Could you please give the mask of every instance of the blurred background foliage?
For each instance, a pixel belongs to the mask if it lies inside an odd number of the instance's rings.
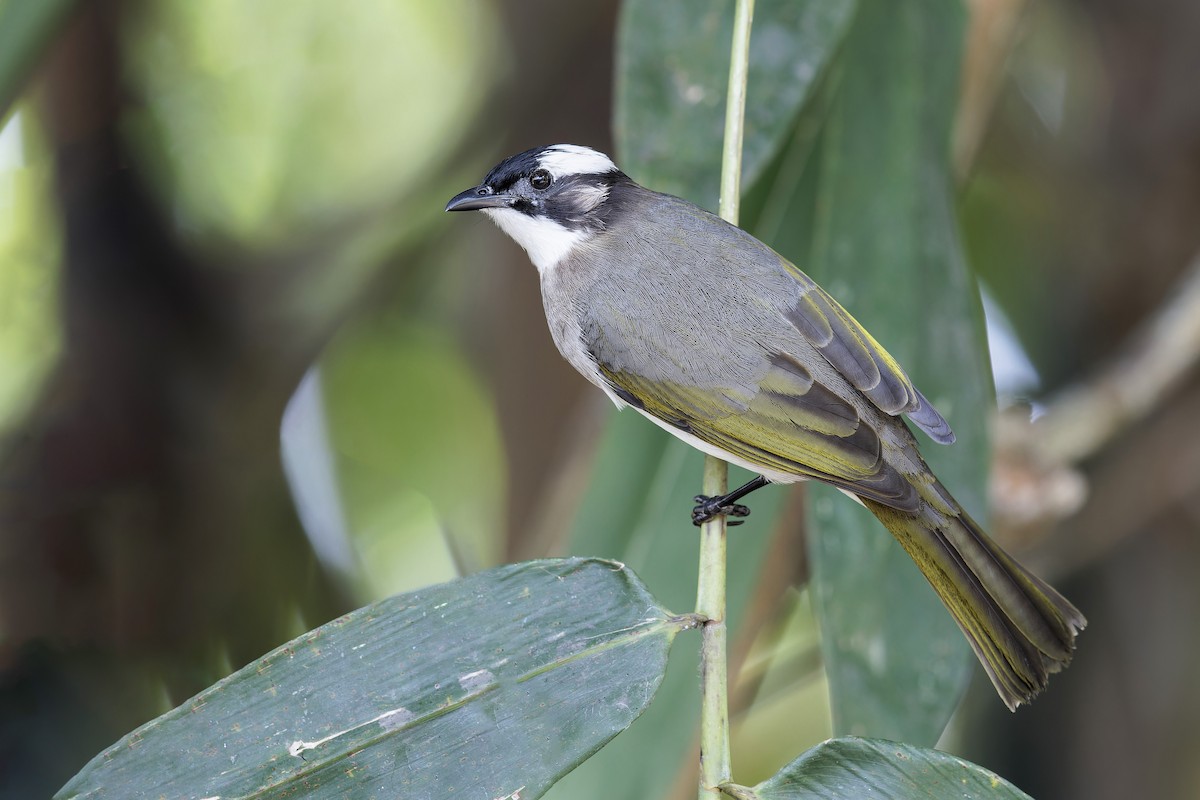
[[[559,358],[546,334],[534,269],[483,219],[443,219],[442,204],[507,153],[558,140],[596,146],[633,165],[655,163],[650,139],[613,141],[614,75],[629,75],[614,42],[648,4],[521,2],[138,0],[2,0],[0,20],[0,98],[10,100],[0,133],[0,795],[46,797],[106,744],[291,636],[382,596],[510,560],[567,552],[628,560],[668,608],[692,607],[695,540],[683,515],[699,480],[699,459],[628,415],[615,416]],[[941,745],[995,770],[1038,798],[1194,797],[1200,792],[1200,697],[1190,669],[1200,655],[1200,425],[1200,381],[1190,368],[1081,456],[1028,445],[1055,432],[1027,424],[1030,406],[1050,425],[1067,390],[1110,375],[1139,340],[1194,364],[1195,340],[1155,340],[1146,323],[1185,291],[1200,249],[1200,8],[1191,0],[970,0],[961,5],[962,67],[950,160],[962,248],[993,302],[990,328],[999,400],[990,496],[996,537],[1075,600],[1090,618],[1077,661],[1034,705],[1009,716],[979,675]],[[754,783],[830,732],[830,707],[809,591],[800,495],[772,489],[755,498],[755,517],[779,523],[738,532],[733,544],[734,761],[739,782]],[[635,726],[554,790],[556,796],[684,796],[694,791],[694,641],[679,641],[660,698]],[[787,104],[829,103],[823,46],[843,33],[853,10],[847,1],[795,21],[809,41],[802,56],[761,43]],[[792,117],[755,119],[755,125],[793,125],[796,145],[827,148]],[[939,45],[903,51],[917,74],[947,51]],[[751,178],[780,166],[770,148],[747,152]],[[672,170],[639,174],[654,187],[684,192]],[[716,28],[694,46],[727,49]],[[720,111],[720,95],[680,93]],[[687,132],[664,134],[665,147],[685,147]],[[617,132],[639,122],[617,113]],[[874,311],[849,303],[870,326]]]

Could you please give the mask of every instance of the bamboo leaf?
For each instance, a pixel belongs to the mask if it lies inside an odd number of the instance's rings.
[[[618,33],[614,133],[623,167],[635,179],[651,188],[684,197],[712,211],[717,208],[724,114],[732,32],[732,5],[724,0],[674,0],[632,0],[623,4]],[[752,32],[742,169],[743,185],[751,185],[786,142],[794,120],[843,39],[856,0],[759,0],[756,4]]]
[[[849,737],[828,741],[809,750],[770,779],[747,792],[734,792],[732,796],[746,800],[830,800],[834,798],[869,798],[880,800],[1031,800],[1027,795],[988,770],[943,752],[884,740],[861,739]]]
[[[949,134],[957,95],[963,21],[961,4],[950,0],[915,5],[863,0],[844,46],[828,116],[812,149],[795,194],[785,202],[786,209],[769,208],[779,232],[774,243],[834,295],[888,348],[957,431],[959,443],[949,448],[926,443],[922,449],[933,468],[975,517],[982,518],[987,452],[985,421],[992,399],[977,289],[964,261],[953,206],[949,168]],[[911,561],[870,514],[826,487],[813,487],[810,506],[814,592],[821,621],[836,733],[870,734],[925,744],[936,743],[966,684],[972,660],[961,634]]]
[[[287,797],[534,798],[632,722],[650,701],[661,680],[670,643],[686,622],[670,616],[623,565],[592,559],[560,559],[510,565],[376,603],[327,624],[266,655],[172,711],[138,729],[96,757],[55,797],[60,798],[282,798]]]

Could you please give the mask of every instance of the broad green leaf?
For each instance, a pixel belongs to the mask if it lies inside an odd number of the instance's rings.
[[[596,553],[616,557],[628,556],[640,522],[646,516],[649,497],[660,495],[666,487],[657,488],[654,483],[672,476],[659,477],[672,438],[655,428],[637,414],[610,411],[595,457],[586,493],[582,499],[570,536],[571,548],[589,547]],[[688,598],[678,597],[676,607],[686,607]],[[671,460],[678,461],[681,454],[675,453]]]
[[[78,0],[0,0],[0,121],[4,120],[19,96],[30,73],[47,46],[64,23]]]
[[[988,770],[943,752],[884,740],[847,737],[828,741],[809,750],[770,779],[750,790],[736,790],[732,796],[744,800],[859,800],[866,797],[875,800],[1030,800],[1029,796]]]
[[[660,682],[672,639],[687,623],[669,615],[623,565],[592,559],[559,559],[510,565],[376,603],[318,628],[259,659],[102,752],[59,792],[56,798],[255,798],[523,798],[540,798],[548,786],[630,724],[651,699]]]
[[[615,558],[635,569],[668,607],[693,607],[695,600],[699,533],[690,521],[691,498],[700,490],[703,456],[655,427],[633,411],[615,413],[604,434],[593,471],[593,479],[569,542],[570,551]],[[680,774],[695,775],[695,744],[699,707],[698,640],[674,648],[667,674],[653,706],[630,729],[558,784],[548,796],[565,800],[666,797]],[[745,525],[731,529],[729,542],[728,615],[732,641],[745,632],[740,626],[757,583],[771,538],[773,521],[784,498],[785,488],[769,486],[747,499],[753,511]],[[753,476],[734,467],[729,473],[732,486]]]
[[[616,56],[614,134],[624,171],[651,188],[683,197],[714,211],[718,200],[725,110],[734,6],[725,0],[631,0],[622,5]],[[799,110],[840,44],[853,13],[855,0],[760,0],[756,4],[752,31],[742,171],[744,185],[750,185],[785,144]]]
[[[795,193],[773,192],[774,244],[834,295],[890,350],[957,431],[958,444],[943,448],[925,441],[923,450],[935,471],[975,516],[982,514],[987,454],[985,415],[992,399],[977,290],[962,256],[952,201],[947,144],[957,95],[963,20],[962,5],[954,0],[915,4],[862,0],[839,59],[831,104],[814,147],[808,139],[800,140],[804,165]],[[959,630],[905,553],[869,513],[828,488],[816,486],[809,497],[814,594],[821,619],[836,731],[931,744],[937,741],[967,681],[972,659]]]

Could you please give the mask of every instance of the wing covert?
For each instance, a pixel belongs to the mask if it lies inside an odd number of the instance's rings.
[[[781,259],[800,285],[800,294],[794,304],[783,312],[788,320],[821,354],[836,369],[857,389],[881,410],[890,415],[907,414],[910,420],[937,442],[947,444],[954,442],[954,434],[945,419],[917,389],[894,358],[835,300],[806,275],[785,260]]]

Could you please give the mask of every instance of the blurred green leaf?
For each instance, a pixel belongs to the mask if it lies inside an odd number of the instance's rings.
[[[174,710],[138,729],[96,757],[55,796],[59,798],[282,798],[286,797],[533,798],[637,718],[658,687],[672,640],[683,624],[658,605],[634,574],[615,563],[587,559],[561,559],[511,565],[380,602],[333,621],[268,654]]]
[[[988,770],[943,752],[884,740],[842,738],[826,742],[808,751],[769,780],[753,788],[752,794],[734,794],[745,800],[828,800],[832,798],[873,798],[880,800],[1030,800],[1028,796]]]
[[[64,23],[78,0],[4,0],[0,5],[0,121],[3,121],[21,93],[30,72],[49,43]]]
[[[593,470],[593,477],[569,542],[569,552],[614,558],[636,570],[668,607],[694,607],[699,533],[689,520],[693,496],[700,490],[703,456],[654,426],[633,411],[614,412],[604,433]],[[550,796],[577,800],[666,796],[679,774],[694,775],[695,741],[699,712],[698,641],[676,648],[656,702],[632,728],[576,770],[552,791]],[[752,497],[753,513],[746,525],[733,529],[729,542],[728,618],[733,638],[745,633],[739,628],[758,583],[771,539],[771,527],[785,496],[784,488],[764,489]],[[730,469],[732,486],[753,477],[742,469]]]
[[[455,575],[457,556],[469,572],[500,561],[502,541],[494,535],[495,521],[504,517],[506,467],[498,420],[487,390],[455,343],[429,329],[367,318],[345,328],[323,353],[320,365],[328,428],[349,528],[374,598]]]
[[[986,412],[993,401],[977,290],[963,259],[952,201],[948,157],[950,128],[956,104],[963,21],[962,4],[947,0],[915,6],[862,0],[832,78],[830,104],[816,137],[798,136],[780,161],[782,186],[766,187],[767,238],[833,294],[889,349],[958,432],[958,443],[950,449],[927,444],[923,450],[932,466],[973,515],[982,515],[987,458]],[[931,744],[937,741],[967,682],[972,658],[961,633],[909,558],[870,513],[825,486],[812,486],[809,505],[814,593],[821,619],[836,731]],[[798,131],[816,126],[802,119]]]
[[[443,171],[454,141],[463,136],[502,65],[492,4],[459,0],[431,3],[420,0],[368,0],[344,5],[311,0],[267,0],[250,4],[237,0],[159,0],[145,4],[126,32],[130,79],[144,97],[144,111],[125,120],[179,221],[183,234],[202,243],[233,241],[250,249],[291,246],[293,236],[311,240],[317,232],[335,233],[395,197],[410,193]]]
[[[694,496],[700,489],[703,455],[662,431],[634,412],[613,412],[603,436],[593,468],[593,477],[568,541],[572,552],[615,558],[633,567],[666,603],[674,608],[694,605],[698,530],[689,520]],[[745,525],[731,530],[731,584],[741,578],[748,583],[756,575],[762,553],[769,538],[770,525],[783,501],[785,488],[764,489],[752,496],[753,513]],[[729,482],[734,487],[754,476],[740,467],[731,467]],[[731,614],[741,613],[746,596],[730,597]]]
[[[618,31],[615,83],[614,134],[622,168],[638,181],[654,189],[683,197],[713,211],[717,205],[733,17],[732,6],[724,0],[697,0],[666,2],[659,0],[632,0],[623,4]],[[855,0],[758,0],[753,19],[742,170],[744,186],[753,183],[787,140],[798,112],[840,44],[853,14]]]
[[[0,131],[0,435],[19,422],[36,399],[36,391],[59,357],[62,341],[59,280],[62,245],[54,199],[53,168],[37,125],[25,112],[12,115]]]
[[[786,591],[776,606],[776,612],[762,628],[738,675],[738,693],[753,688],[753,699],[743,713],[735,712],[731,757],[739,782],[755,782],[772,775],[799,752],[828,738],[832,729],[828,686],[821,653],[819,624],[812,603],[812,592],[806,587]],[[782,535],[795,537],[795,531],[788,530]]]

